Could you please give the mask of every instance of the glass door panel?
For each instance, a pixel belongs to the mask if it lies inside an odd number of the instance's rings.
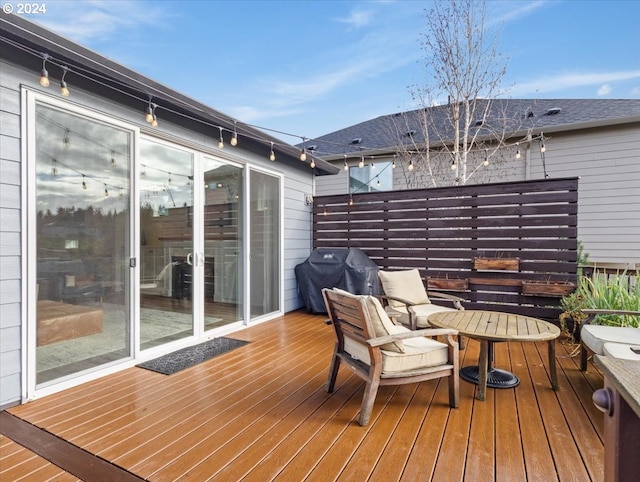
[[[250,251],[250,300],[251,318],[280,310],[280,255],[281,251],[280,238],[281,227],[280,222],[280,178],[257,171],[252,170],[250,174],[249,190],[250,206],[250,237],[249,241]]]
[[[37,304],[36,309],[36,384],[42,384],[131,356],[129,305],[130,284],[128,263],[130,256],[130,185],[132,132],[85,117],[36,103],[35,133],[36,271]]]
[[[202,160],[202,167],[204,174],[204,331],[243,319],[243,258],[242,218],[243,208],[243,168],[223,163],[217,160],[204,156]]]
[[[193,335],[193,296],[195,291],[194,276],[193,231],[194,227],[193,192],[194,156],[191,152],[171,147],[155,141],[141,139],[140,152],[140,303],[140,346],[143,350]]]

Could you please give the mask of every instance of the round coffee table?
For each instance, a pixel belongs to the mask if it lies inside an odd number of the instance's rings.
[[[463,367],[460,371],[460,377],[478,385],[477,399],[484,400],[487,386],[494,388],[511,388],[519,385],[519,379],[511,372],[493,367],[493,343],[513,341],[523,342],[530,341],[548,341],[549,368],[552,388],[557,391],[558,387],[555,360],[555,340],[560,334],[560,330],[557,326],[542,320],[526,316],[502,312],[479,310],[460,310],[434,313],[428,317],[429,323],[435,327],[456,329],[460,334],[480,341],[480,353],[478,366],[471,366]]]

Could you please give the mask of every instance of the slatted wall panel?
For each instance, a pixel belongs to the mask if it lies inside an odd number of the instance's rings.
[[[390,270],[416,268],[435,286],[464,298],[467,309],[497,309],[555,320],[559,312],[560,294],[529,294],[530,286],[561,292],[566,287],[570,292],[576,281],[577,261],[577,242],[578,178],[558,179],[413,190],[318,197],[314,199],[313,223],[314,247],[357,247],[366,252],[381,268]],[[462,287],[447,288],[443,279],[461,280]]]

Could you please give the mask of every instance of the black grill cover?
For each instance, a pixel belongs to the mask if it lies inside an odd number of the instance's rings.
[[[295,267],[295,273],[299,289],[307,311],[311,313],[327,313],[321,292],[322,288],[340,288],[355,294],[379,294],[379,285],[377,275],[379,268],[364,252],[356,248],[318,248],[312,252],[308,259]]]

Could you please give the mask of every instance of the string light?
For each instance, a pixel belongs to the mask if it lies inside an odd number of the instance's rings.
[[[69,128],[65,128],[65,131],[63,139],[63,145],[65,149],[69,149],[70,145],[70,137],[69,139],[70,130]]]
[[[358,166],[359,168],[363,168],[365,163],[364,160],[364,156],[361,156],[360,161],[359,160]]]
[[[235,120],[234,123],[234,127],[233,134],[231,139],[230,144],[235,147],[238,143],[237,128],[236,124],[238,123]]]
[[[396,169],[397,165],[396,167],[395,156],[394,159],[392,162],[392,169]]]
[[[488,151],[489,150],[485,149],[485,157],[483,163],[483,164],[485,167],[489,165]]]
[[[105,188],[104,191],[104,195],[105,197],[109,197],[109,192],[106,184],[104,184]]]
[[[276,158],[274,150],[274,142],[270,142],[271,145],[269,158],[271,162],[276,160]]]
[[[154,113],[152,105],[152,101],[153,97],[149,94],[149,101],[148,105],[146,109],[145,118],[146,122],[150,124],[153,122],[154,117]]]
[[[316,161],[312,158],[310,165],[311,168],[314,169],[316,165],[315,162]]]
[[[49,80],[47,69],[47,61],[59,65],[63,70],[63,81],[65,81],[66,72],[70,70],[76,74],[105,87],[136,99],[140,101],[140,97],[131,92],[133,85],[122,82],[120,83],[125,89],[120,89],[114,86],[105,82],[110,79],[101,77],[94,72],[79,66],[75,66],[69,67],[60,63],[48,54],[39,52],[27,46],[3,36],[2,41],[7,43],[32,55],[39,56],[42,60],[41,80],[43,86],[48,86]],[[149,98],[146,114],[147,121],[155,127],[158,125],[155,113],[155,109],[158,105],[152,103],[152,94],[147,94]],[[190,118],[205,124],[209,124],[201,120],[193,118],[182,112],[169,110],[177,115]],[[275,131],[275,130],[249,125],[249,126],[271,131],[294,137],[301,137],[290,133]],[[301,160],[306,160],[306,149],[304,145],[300,155]],[[540,149],[542,154],[546,149],[542,135],[542,142]],[[269,143],[270,141],[255,136],[255,139],[262,142]],[[220,128],[221,138],[220,149],[222,146],[222,132],[223,126],[214,126]],[[188,102],[184,104],[188,107],[193,107]],[[397,167],[394,160],[391,167]],[[303,145],[307,139],[303,136]],[[409,168],[411,169],[413,163],[410,163]],[[61,81],[61,94],[63,85]],[[452,166],[453,170],[458,166]],[[519,158],[517,151],[516,158]]]
[[[302,161],[306,161],[307,157],[305,144],[306,140],[306,138],[304,137],[302,137],[302,148],[300,154],[300,160]]]
[[[113,149],[111,152],[111,165],[112,167],[116,167],[117,163],[115,157],[115,152]]]
[[[348,156],[344,155],[344,168],[343,166],[344,171],[348,171],[349,169],[349,167],[347,161],[347,157]]]
[[[349,204],[351,207],[354,203],[353,199],[351,194],[350,195],[349,200]]]
[[[66,73],[67,75],[68,67],[66,66],[62,66],[63,72],[60,85],[61,93],[62,96],[67,97],[71,94],[69,90],[66,82],[65,79]]]
[[[82,186],[83,190],[86,190],[87,189],[87,185],[85,180],[85,176],[86,175],[82,174]]]
[[[521,157],[521,153],[519,147],[519,143],[517,143],[515,144],[517,149],[515,157],[516,160],[519,160]]]
[[[54,158],[52,158],[52,166],[51,173],[53,176],[57,176],[58,172],[56,164],[57,162],[58,161]]]
[[[414,167],[413,160],[412,158],[409,163],[408,168],[409,171],[413,171]]]
[[[48,72],[46,69],[46,65],[47,59],[48,61],[50,57],[48,53],[43,53],[41,54],[43,61],[42,69],[41,69],[39,82],[42,87],[49,87],[50,83],[49,79]]]
[[[219,127],[219,133],[220,131],[218,146],[219,149],[223,149],[224,147],[223,131],[222,127]]]
[[[157,117],[155,112],[157,107],[157,103],[156,105],[155,103],[151,105],[153,106],[152,113],[152,119],[151,126],[154,127],[158,127]]]

